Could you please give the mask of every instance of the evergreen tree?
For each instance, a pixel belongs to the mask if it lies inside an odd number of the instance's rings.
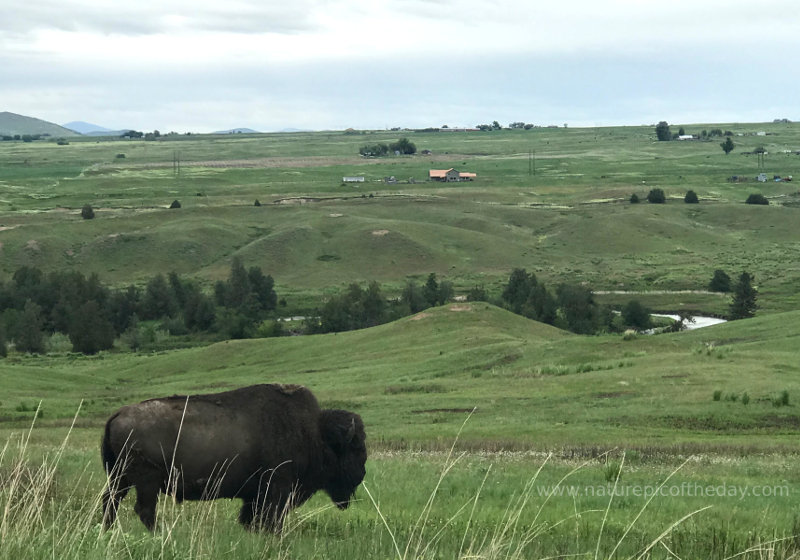
[[[0,358],[7,357],[7,344],[6,339],[4,322],[0,316]]]
[[[15,339],[14,338],[16,349],[22,352],[35,353],[45,353],[45,345],[43,329],[44,321],[42,315],[41,307],[29,299],[25,304],[22,312],[19,316]]]
[[[654,203],[658,204],[666,202],[666,197],[664,191],[659,188],[654,188],[648,193],[647,198],[648,203]]]
[[[271,275],[264,275],[260,267],[255,266],[248,269],[248,283],[251,291],[251,295],[250,299],[253,303],[258,314],[262,315],[266,312],[274,311],[277,307],[277,295],[274,289],[274,281]]]
[[[565,284],[558,287],[557,293],[559,306],[566,322],[567,329],[578,334],[593,334],[599,326],[600,320],[599,310],[595,304],[591,290],[582,286]]]
[[[416,313],[426,308],[427,306],[427,302],[425,297],[419,286],[409,281],[406,285],[401,295],[401,302],[408,307],[410,313]]]
[[[114,338],[114,328],[110,321],[105,317],[101,308],[97,302],[91,300],[78,307],[73,315],[70,327],[69,338],[73,345],[73,351],[88,354],[95,354],[99,351],[109,349],[113,346]]]
[[[517,268],[512,271],[507,284],[503,291],[501,296],[506,308],[517,314],[521,314],[523,307],[528,300],[531,290],[537,283],[535,276],[533,274],[529,275],[526,270]]]
[[[750,318],[754,316],[757,309],[757,291],[752,284],[753,278],[748,272],[743,272],[733,289],[733,299],[730,306],[729,314],[731,320]]]
[[[731,278],[726,272],[718,268],[714,273],[708,287],[709,291],[726,293],[731,291]]]
[[[721,147],[725,154],[727,155],[734,149],[735,145],[730,137],[727,137],[725,141],[720,144]]]
[[[149,280],[146,286],[140,307],[141,311],[142,319],[147,320],[158,319],[166,317],[172,317],[177,313],[178,307],[174,294],[163,274],[159,274]]]
[[[423,287],[423,295],[429,307],[435,306],[439,304],[439,285],[435,273],[430,273],[424,286]]]

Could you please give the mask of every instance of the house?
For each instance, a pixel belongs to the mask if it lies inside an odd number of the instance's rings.
[[[470,181],[474,180],[477,176],[476,173],[472,173],[460,172],[453,168],[445,170],[437,170],[431,169],[429,172],[429,179],[434,181],[447,182]]]

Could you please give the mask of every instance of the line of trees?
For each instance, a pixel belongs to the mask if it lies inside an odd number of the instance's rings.
[[[554,293],[547,289],[546,285],[537,279],[534,273],[529,273],[524,269],[517,268],[513,270],[501,295],[502,305],[511,311],[537,321],[579,334],[592,334],[605,331],[609,332],[616,329],[613,325],[614,314],[610,308],[597,304],[590,289],[580,285],[564,284],[559,285]]]
[[[402,138],[397,141],[389,144],[379,143],[362,146],[359,150],[359,154],[366,157],[382,157],[391,154],[398,153],[404,155],[411,155],[416,153],[417,149],[415,144],[406,138]]]
[[[373,281],[365,289],[356,283],[350,284],[344,292],[328,298],[320,309],[315,310],[314,317],[306,319],[306,331],[310,334],[347,331],[376,326],[416,313],[428,308],[444,304],[451,300],[454,292],[452,284],[446,281],[439,282],[435,273],[431,273],[424,284],[420,285],[412,281],[407,282],[399,298],[390,301],[384,296],[378,283]]]
[[[22,267],[15,272],[10,282],[0,285],[0,351],[5,355],[7,342],[13,342],[19,352],[44,353],[48,336],[58,332],[67,335],[74,351],[90,354],[111,348],[118,337],[135,351],[153,340],[157,329],[152,323],[160,321],[160,328],[174,335],[207,332],[230,338],[242,338],[254,335],[258,324],[270,316],[278,305],[272,277],[263,273],[259,267],[245,268],[240,259],[234,259],[228,279],[215,283],[213,296],[206,294],[196,282],[182,278],[174,272],[153,276],[142,288],[132,285],[115,291],[103,285],[95,273],[87,277],[79,272],[54,272],[47,274],[34,267]]]

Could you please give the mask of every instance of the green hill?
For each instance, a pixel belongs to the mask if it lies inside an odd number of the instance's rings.
[[[0,135],[12,136],[15,135],[46,135],[52,137],[74,137],[81,135],[74,131],[50,122],[35,118],[16,114],[9,112],[0,112]]]
[[[689,332],[624,340],[620,335],[585,337],[572,335],[520,317],[487,304],[451,304],[375,328],[341,334],[225,342],[210,346],[154,355],[109,354],[92,358],[29,357],[16,359],[3,367],[1,417],[27,422],[35,403],[42,398],[45,414],[41,425],[60,425],[73,414],[82,398],[84,423],[93,435],[104,418],[121,404],[155,396],[219,390],[263,382],[302,383],[312,388],[325,406],[353,409],[363,415],[375,446],[447,446],[470,410],[476,411],[460,437],[464,446],[484,449],[508,448],[545,449],[605,447],[726,450],[787,448],[797,451],[796,429],[800,422],[793,403],[800,393],[795,339],[800,335],[800,312],[778,314]],[[775,406],[783,390],[788,392],[790,406]]]

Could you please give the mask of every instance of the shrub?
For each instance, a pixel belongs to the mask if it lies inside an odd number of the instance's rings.
[[[635,193],[633,193],[630,198],[630,203],[635,204],[640,202],[640,200],[637,194]]]
[[[122,159],[126,158],[126,154],[122,153],[117,153],[115,157],[118,159]]]
[[[713,391],[713,400],[716,401],[720,401],[722,397],[722,390],[718,390],[720,389]]]
[[[699,203],[699,200],[697,195],[693,190],[689,190],[686,194],[684,199],[685,203],[691,204],[695,204]]]
[[[741,401],[743,405],[747,405],[749,403],[750,399],[750,398],[747,392],[744,392],[741,398]]]
[[[664,191],[659,188],[654,188],[648,193],[647,200],[650,203],[663,203],[667,200]]]
[[[87,204],[82,207],[81,214],[82,218],[86,220],[92,219],[95,217],[95,213],[91,205]]]
[[[176,199],[171,204],[169,208],[172,209],[177,209],[181,208],[181,206],[180,202]]]
[[[762,194],[758,193],[754,193],[749,195],[745,202],[747,204],[762,205],[769,205],[769,200]]]
[[[256,207],[260,207],[261,205],[260,201],[257,198],[254,203],[255,208]]]

